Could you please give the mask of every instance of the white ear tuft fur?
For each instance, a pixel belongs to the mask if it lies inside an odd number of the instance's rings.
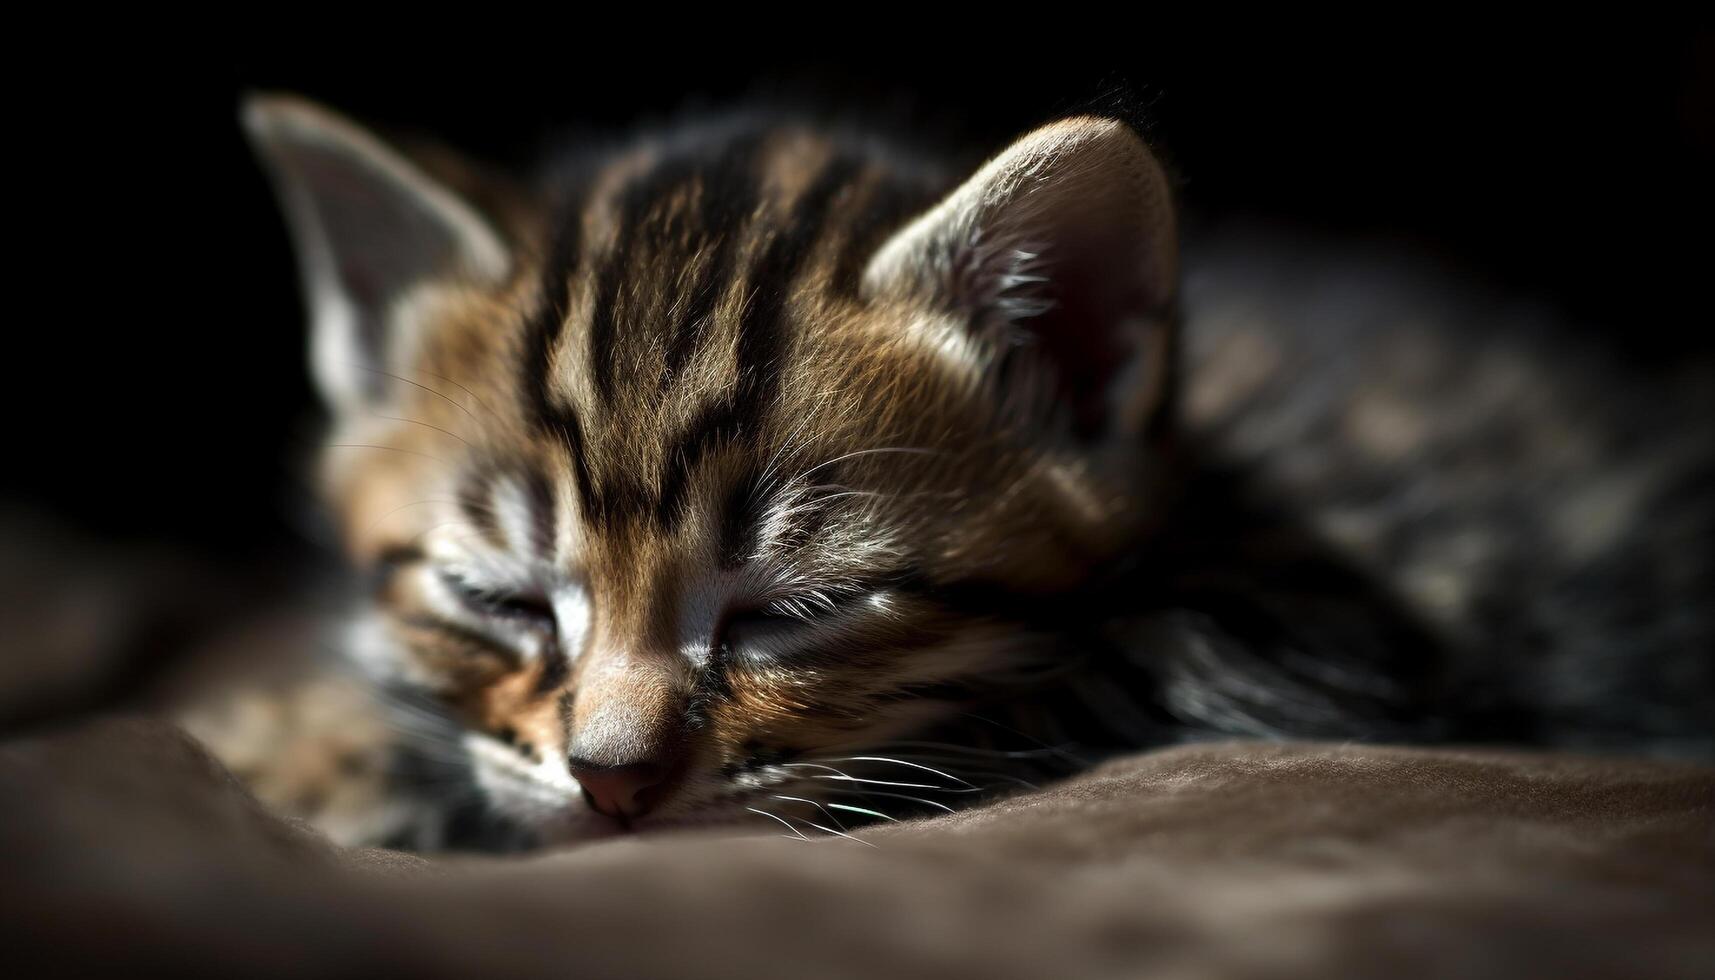
[[[866,267],[863,287],[872,296],[927,303],[959,313],[997,361],[1018,346],[1037,370],[1018,372],[1007,384],[1029,384],[1046,372],[1079,432],[1134,434],[1151,418],[1166,386],[1171,315],[1178,279],[1175,223],[1166,176],[1140,139],[1122,122],[1081,116],[1051,124],[1020,139],[942,201],[887,241]]]

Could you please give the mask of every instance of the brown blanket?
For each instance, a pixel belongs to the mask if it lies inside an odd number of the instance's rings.
[[[1632,760],[1343,746],[1227,744],[1174,749],[1127,758],[1064,784],[952,817],[865,829],[860,841],[689,836],[621,840],[521,858],[430,862],[384,852],[342,850],[265,812],[190,740],[155,722],[109,722],[0,747],[0,975],[63,975],[99,970],[123,975],[517,977],[1289,977],[1715,976],[1715,772]]]

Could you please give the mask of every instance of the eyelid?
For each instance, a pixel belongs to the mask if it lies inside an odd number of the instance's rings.
[[[841,613],[851,596],[841,593],[815,592],[776,595],[770,599],[763,599],[729,612],[727,623],[759,620],[782,624],[815,625]]]
[[[456,569],[442,567],[435,570],[436,575],[452,594],[468,607],[473,607],[477,612],[495,616],[553,622],[557,617],[550,597],[525,590],[515,590],[473,582]]]

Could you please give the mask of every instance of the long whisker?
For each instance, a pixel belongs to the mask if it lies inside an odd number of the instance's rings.
[[[832,795],[848,795],[866,797],[879,797],[904,800],[937,808],[948,813],[956,812],[951,806],[935,801],[902,794],[881,791],[852,789],[850,790],[834,789],[823,790]]]
[[[932,784],[922,784],[866,779],[848,776],[824,775],[818,775],[810,777],[814,779],[847,782],[860,784],[906,788],[928,789],[940,792],[957,793],[970,792],[974,790],[951,790]]]
[[[782,795],[775,795],[771,798],[778,800],[807,804],[822,809],[823,813],[827,815],[832,822],[844,829],[844,824],[841,823],[818,802],[812,799]]]
[[[436,425],[409,418],[387,415],[375,414],[371,417],[379,419],[417,425],[431,429],[449,436],[469,447],[470,443],[456,433]]]
[[[957,761],[961,772],[970,777],[990,777],[1033,790],[1041,788],[1013,772],[1002,769],[986,768],[972,769],[962,760],[955,760],[933,755],[922,755],[917,757],[944,765],[951,765]],[[902,759],[882,757],[839,757],[827,761],[860,761],[889,762],[899,765],[926,770],[942,776],[967,787],[976,788],[976,784],[958,776],[936,769],[922,763]],[[941,790],[948,793],[953,790]]]
[[[904,760],[877,756],[854,756],[833,759],[829,761],[864,762],[875,762],[886,763],[913,768],[929,772],[964,786],[968,787],[974,785],[967,781],[951,774],[925,765]]]
[[[447,396],[443,393],[394,373],[362,365],[352,365],[363,371],[387,377],[412,386],[442,399],[462,412],[474,422],[480,425],[480,421],[463,405]]]
[[[843,832],[844,826],[821,804],[813,800],[804,798],[776,795],[776,799],[809,804],[816,807],[829,817],[831,821],[842,829],[837,830],[817,824],[812,821],[799,818],[801,821],[814,828],[845,839],[869,846],[877,846],[870,842],[861,840]]]
[[[772,813],[753,807],[746,807],[746,811],[766,817],[779,823],[787,828],[799,840],[810,841],[806,836],[788,821]]]
[[[877,847],[878,845],[861,839],[831,828],[826,827],[808,820],[803,820],[806,824],[816,829],[821,830],[834,836],[855,842],[870,847]]]
[[[848,776],[843,771],[831,766],[814,763],[781,763],[779,768],[813,768],[835,773],[842,776]]]
[[[445,382],[459,389],[476,401],[479,406],[489,415],[498,418],[498,416],[490,406],[475,392],[451,378],[432,372],[420,369],[414,369],[414,373],[428,376]]]
[[[898,822],[896,818],[885,813],[865,808],[830,802],[826,804],[826,808],[848,811],[892,822]]]
[[[804,471],[800,476],[806,477],[819,470],[846,460],[872,454],[893,453],[923,455],[941,455],[938,451],[924,448],[910,447],[877,447],[868,449],[853,451],[826,461]]]
[[[757,488],[766,488],[771,486],[771,478],[775,472],[776,468],[789,452],[795,449],[795,440],[802,431],[815,417],[815,413],[805,413],[804,417],[782,443],[772,456],[762,471],[757,482]]]
[[[807,778],[906,788],[916,788],[936,790],[945,792],[945,788],[932,784],[918,784],[865,779],[849,775],[833,767],[812,763],[781,763],[780,768],[804,768],[821,769],[833,775],[815,775]]]

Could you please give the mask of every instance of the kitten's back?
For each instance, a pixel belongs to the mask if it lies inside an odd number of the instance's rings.
[[[1251,497],[1290,510],[1355,567],[1374,577],[1453,652],[1463,693],[1490,706],[1509,735],[1598,747],[1640,747],[1691,754],[1715,752],[1706,721],[1715,715],[1715,482],[1715,370],[1707,363],[1680,364],[1656,373],[1621,361],[1599,341],[1577,337],[1542,307],[1497,297],[1429,263],[1397,251],[1361,252],[1250,229],[1213,234],[1188,245],[1185,420],[1196,442],[1243,481]]]

